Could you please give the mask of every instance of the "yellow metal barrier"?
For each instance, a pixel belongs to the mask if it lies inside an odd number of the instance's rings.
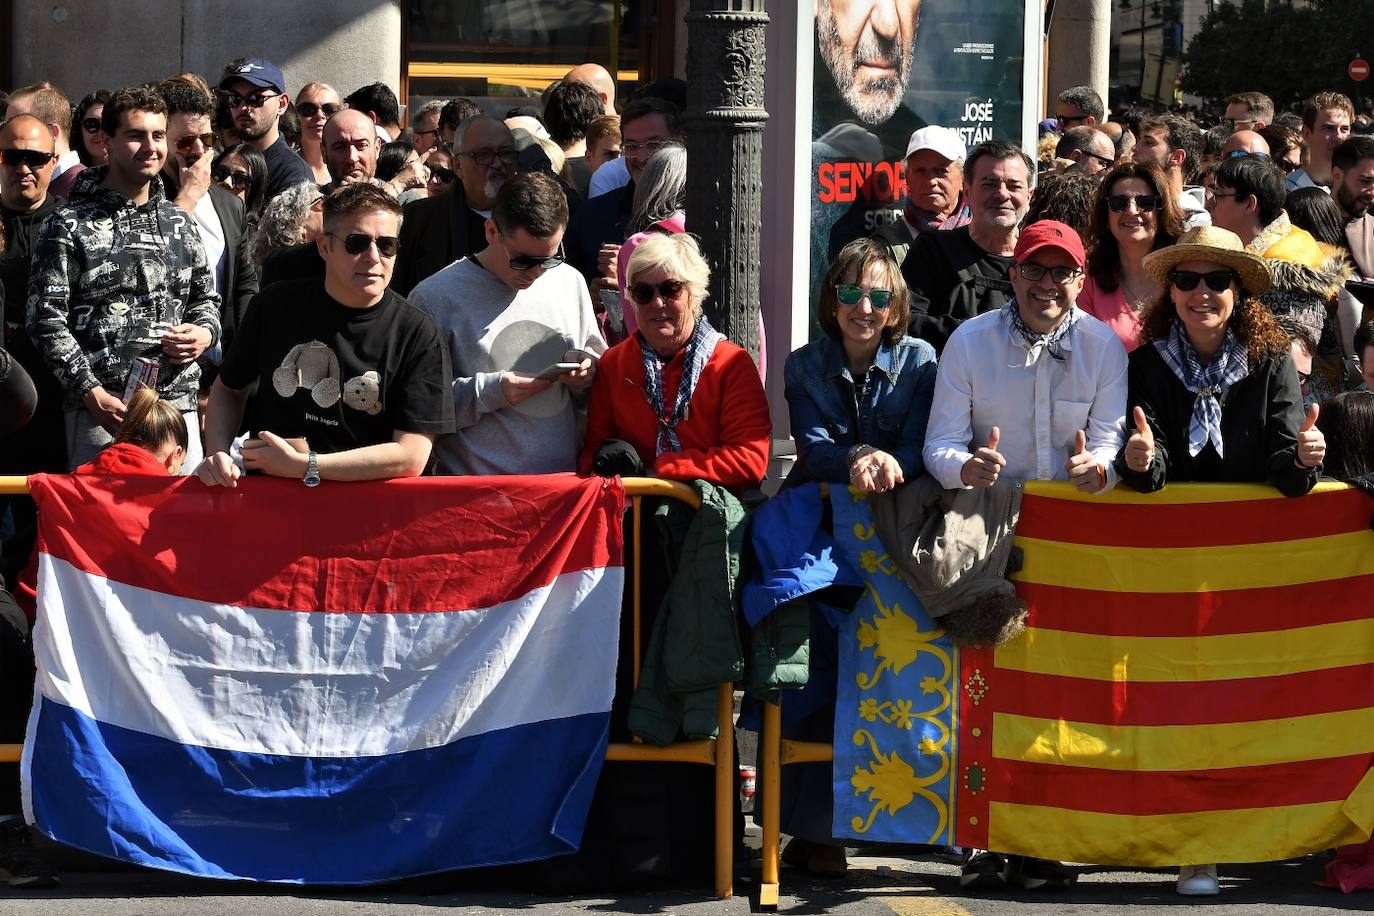
[[[606,760],[620,762],[672,762],[695,763],[713,766],[715,777],[713,799],[715,818],[714,854],[714,885],[718,898],[732,897],[732,812],[735,787],[733,721],[733,684],[721,684],[718,697],[718,739],[683,742],[660,748],[638,742],[608,745]],[[699,508],[700,501],[695,491],[685,484],[652,478],[625,478],[624,485],[632,504],[632,532],[634,555],[632,575],[634,651],[633,662],[634,682],[637,686],[641,662],[641,609],[640,550],[642,499],[647,496],[674,498]],[[26,477],[0,476],[0,494],[23,494],[28,492]],[[22,744],[0,744],[0,763],[18,763],[21,757]]]

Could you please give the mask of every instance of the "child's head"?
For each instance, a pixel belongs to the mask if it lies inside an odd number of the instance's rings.
[[[185,456],[188,443],[188,431],[182,414],[168,402],[159,398],[155,390],[141,386],[131,398],[115,439],[116,443],[129,443],[145,449],[161,461],[170,475],[179,475]]]

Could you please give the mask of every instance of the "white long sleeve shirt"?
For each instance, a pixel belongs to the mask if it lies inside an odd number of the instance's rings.
[[[1074,447],[1077,430],[1085,430],[1088,449],[1107,473],[1103,493],[1116,484],[1117,476],[1111,464],[1124,441],[1127,398],[1127,353],[1115,333],[1105,324],[1081,311],[1064,341],[1062,362],[1041,349],[1033,353],[1001,309],[967,320],[953,333],[941,355],[924,449],[926,468],[947,489],[964,488],[960,471],[975,450],[986,445],[992,427],[999,427],[999,451],[1008,463],[1003,472],[1019,480],[1067,480],[1066,463]]]

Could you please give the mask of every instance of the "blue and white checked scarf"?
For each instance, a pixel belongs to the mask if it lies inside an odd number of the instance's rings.
[[[1052,331],[1045,333],[1038,333],[1031,330],[1021,318],[1016,302],[1012,300],[1002,307],[1009,317],[1013,331],[1027,343],[1028,349],[1025,365],[1032,366],[1037,363],[1042,352],[1046,352],[1057,361],[1064,362],[1063,346],[1071,329],[1078,319],[1079,310],[1072,306],[1063,319]]]
[[[1249,370],[1245,349],[1228,326],[1220,351],[1211,363],[1204,368],[1180,324],[1175,321],[1167,338],[1154,341],[1154,345],[1166,363],[1187,389],[1196,395],[1189,430],[1189,455],[1196,457],[1210,439],[1219,457],[1224,457],[1221,427],[1222,412],[1219,399],[1231,385],[1245,377]]]
[[[637,337],[640,344],[646,379],[646,396],[659,422],[655,457],[664,453],[681,451],[681,445],[675,433],[676,426],[685,418],[688,405],[697,383],[718,342],[725,337],[714,329],[705,317],[701,316],[697,320],[693,334],[686,346],[683,361],[683,368],[671,414],[665,412],[663,376],[664,362],[640,333]]]

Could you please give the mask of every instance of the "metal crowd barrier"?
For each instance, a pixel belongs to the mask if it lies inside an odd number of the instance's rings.
[[[661,748],[644,744],[637,739],[632,743],[608,744],[606,760],[620,762],[677,762],[702,764],[714,767],[715,775],[713,798],[715,817],[714,850],[714,884],[716,895],[721,898],[732,897],[732,826],[733,794],[735,790],[733,712],[733,684],[722,684],[718,690],[718,739],[681,742]],[[674,498],[699,508],[700,499],[690,486],[680,483],[650,478],[625,478],[623,482],[632,506],[632,525],[633,565],[631,572],[633,595],[633,662],[634,682],[637,687],[641,665],[641,543],[643,497],[650,496]],[[28,493],[27,479],[20,476],[0,476],[0,495]],[[0,744],[0,763],[19,763],[22,752],[22,744]]]

